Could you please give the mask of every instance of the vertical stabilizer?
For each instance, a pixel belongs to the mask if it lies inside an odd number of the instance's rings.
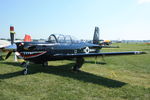
[[[99,44],[99,27],[95,27],[93,39],[93,44]]]
[[[24,38],[24,42],[31,42],[32,41],[31,36],[26,34]]]

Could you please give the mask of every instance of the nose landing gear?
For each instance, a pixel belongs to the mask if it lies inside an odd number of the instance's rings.
[[[25,69],[22,71],[23,75],[27,75],[28,73],[29,61],[25,62],[23,62],[22,65]]]

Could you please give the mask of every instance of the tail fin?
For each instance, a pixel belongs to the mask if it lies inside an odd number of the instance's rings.
[[[95,27],[93,39],[93,44],[99,44],[99,27]]]
[[[31,42],[32,41],[31,36],[26,34],[24,38],[24,42]]]

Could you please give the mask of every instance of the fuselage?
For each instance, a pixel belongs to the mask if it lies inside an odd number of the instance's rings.
[[[88,43],[80,42],[82,43],[57,43],[41,42],[18,42],[17,44],[16,42],[17,47],[17,51],[23,59],[38,63],[42,63],[46,61],[61,60],[67,59],[71,59],[74,57],[57,57],[54,55],[63,54],[68,54],[85,53],[94,53],[99,52],[99,51],[101,47],[97,45]]]

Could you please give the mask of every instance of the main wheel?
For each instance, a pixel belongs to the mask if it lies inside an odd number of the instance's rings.
[[[73,67],[73,71],[75,71],[80,72],[80,68],[81,68],[84,62],[84,59],[82,58],[76,58],[76,62],[74,66]]]

